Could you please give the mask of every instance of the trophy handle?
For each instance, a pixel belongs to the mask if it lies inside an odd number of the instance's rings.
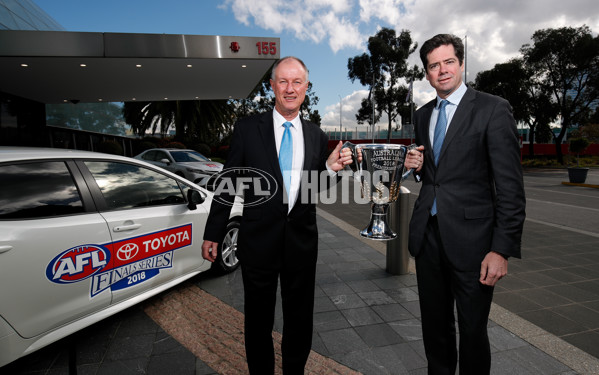
[[[361,172],[361,155],[357,154],[361,152],[359,146],[348,141],[347,141],[342,145],[342,149],[349,148],[352,154],[352,164],[344,166],[344,169],[349,171],[354,172],[354,178],[359,179],[355,172]]]
[[[403,181],[413,173],[415,169],[413,168],[404,172],[401,177],[401,181]],[[406,155],[411,150],[416,148],[417,146],[416,144],[412,144],[408,146],[406,146]]]

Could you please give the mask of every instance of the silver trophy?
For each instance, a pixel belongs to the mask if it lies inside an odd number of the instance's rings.
[[[416,147],[415,143],[409,146],[397,144],[353,144],[346,141],[342,148],[349,148],[352,152],[352,164],[345,167],[354,171],[354,178],[360,183],[362,198],[371,202],[371,217],[368,226],[360,232],[361,236],[375,240],[389,240],[397,238],[397,234],[393,232],[387,222],[387,215],[389,204],[396,201],[399,197],[401,184],[413,171],[413,169],[406,170],[404,164],[408,151]]]

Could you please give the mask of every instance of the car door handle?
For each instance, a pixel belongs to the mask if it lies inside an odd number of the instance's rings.
[[[0,253],[4,253],[9,251],[13,249],[13,246],[7,245],[5,246],[0,246]]]
[[[133,225],[129,225],[117,226],[113,228],[113,231],[116,232],[130,231],[138,229],[141,227],[141,224],[131,224]]]

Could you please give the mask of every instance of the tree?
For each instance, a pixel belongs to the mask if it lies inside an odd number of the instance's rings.
[[[599,123],[589,123],[580,127],[571,133],[572,137],[578,137],[587,139],[591,143],[599,143]]]
[[[406,85],[399,84],[402,78],[408,80],[422,79],[424,75],[423,70],[415,66],[409,67],[406,60],[417,48],[418,44],[412,41],[410,31],[404,30],[397,37],[394,29],[382,28],[377,34],[369,38],[368,43],[369,54],[365,53],[348,59],[348,75],[352,82],[357,80],[364,86],[370,87],[370,91],[375,100],[375,123],[386,112],[388,119],[388,143],[391,137],[392,124],[402,111],[402,107],[408,107],[409,113],[409,103],[405,103],[405,99],[408,89]],[[367,122],[372,123],[372,101],[364,99],[356,117],[360,124]]]
[[[576,28],[568,27],[539,30],[532,35],[533,45],[525,44],[521,49],[526,65],[534,71],[533,81],[545,93],[549,95],[551,105],[559,115],[561,122],[561,130],[555,139],[558,162],[563,163],[561,144],[569,128],[589,118],[593,107],[599,101],[599,37],[593,37],[591,30],[586,26]]]
[[[175,128],[175,140],[184,143],[190,141],[194,143],[201,141],[209,143],[226,132],[226,124],[231,123],[232,109],[230,103],[226,100],[204,100],[200,101],[167,101],[145,102],[126,102],[123,108],[123,115],[127,123],[131,125],[134,132],[142,137],[146,133],[166,135],[170,129]]]
[[[270,82],[272,67],[265,75],[247,99],[234,100],[235,114],[235,118],[242,118],[253,114],[266,112],[272,110],[275,104],[275,100],[274,95],[271,89]],[[314,92],[312,83],[310,82],[307,89],[305,99],[300,108],[303,117],[320,126],[321,122],[321,117],[318,111],[313,108],[320,101]]]
[[[479,72],[476,77],[475,82],[471,84],[475,89],[502,97],[510,102],[516,122],[522,122],[528,125],[530,129],[529,138],[529,155],[534,157],[534,145],[535,135],[538,134],[543,138],[549,128],[549,124],[557,118],[557,111],[551,104],[548,93],[542,91],[532,78],[534,73],[526,67],[522,59],[517,58],[501,64],[497,64],[491,70]]]
[[[247,99],[231,100],[175,101],[140,102],[126,102],[123,109],[123,116],[136,134],[142,136],[148,133],[166,135],[174,126],[175,132],[175,140],[183,143],[194,144],[204,143],[213,145],[227,139],[237,118],[246,117],[253,114],[265,112],[273,109],[275,100],[270,87],[271,70],[269,70],[251,93]],[[318,125],[321,123],[321,118],[317,110],[313,109],[319,99],[312,90],[312,84],[310,83],[301,110],[306,118]]]

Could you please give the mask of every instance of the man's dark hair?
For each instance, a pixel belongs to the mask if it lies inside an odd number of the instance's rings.
[[[428,68],[428,60],[427,55],[435,49],[443,45],[453,45],[456,55],[459,61],[460,65],[462,65],[464,60],[464,46],[461,39],[455,35],[449,34],[439,34],[424,42],[420,50],[420,57],[426,71]]]

